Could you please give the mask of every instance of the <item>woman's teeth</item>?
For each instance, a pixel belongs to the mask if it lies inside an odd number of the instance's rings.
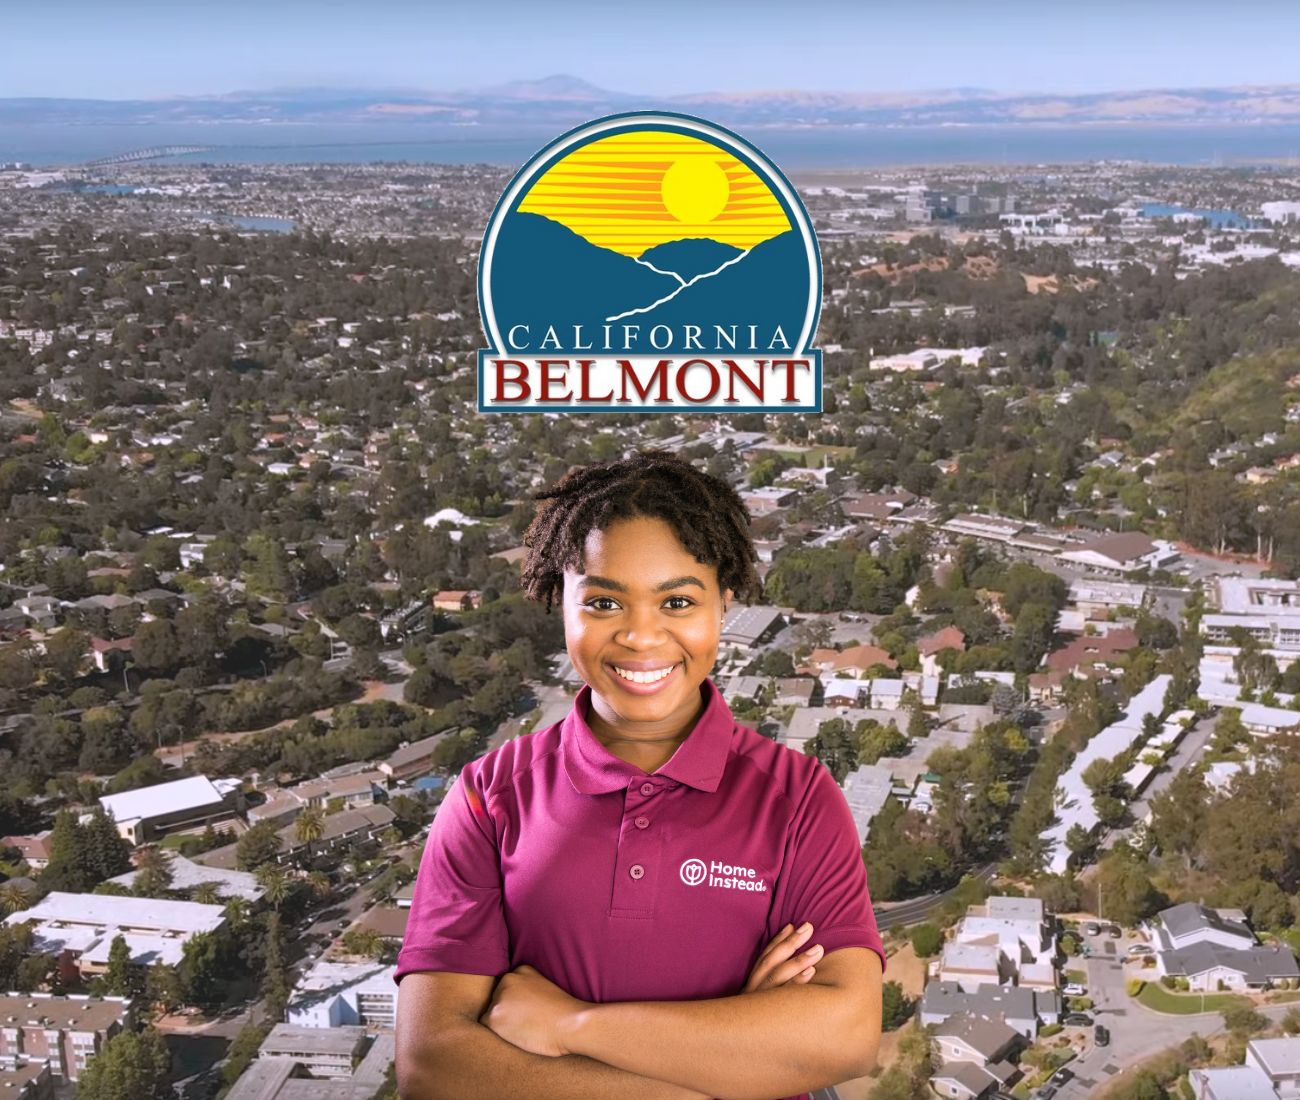
[[[648,672],[637,672],[624,670],[616,666],[612,666],[619,676],[632,682],[646,684],[655,682],[664,678],[672,672],[676,665],[664,669]]]

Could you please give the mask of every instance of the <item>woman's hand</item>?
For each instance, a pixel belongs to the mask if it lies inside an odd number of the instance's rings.
[[[541,1056],[558,1057],[569,1053],[562,1043],[562,1027],[577,1013],[590,1006],[585,1002],[573,997],[529,965],[521,965],[500,978],[495,986],[490,1003],[479,1021],[504,1040],[521,1049]]]
[[[821,958],[822,948],[815,944],[805,950],[801,950],[811,937],[813,928],[806,923],[795,929],[789,924],[769,943],[757,960],[742,991],[747,994],[762,989],[776,988],[788,983],[805,984],[814,976],[815,968],[813,964]]]

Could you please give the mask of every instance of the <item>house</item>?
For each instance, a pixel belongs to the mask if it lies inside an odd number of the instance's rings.
[[[1300,979],[1300,969],[1291,950],[1281,943],[1259,945],[1242,912],[1230,909],[1215,909],[1189,901],[1162,911],[1150,924],[1155,945],[1158,974],[1186,978],[1192,990],[1205,992],[1220,988],[1237,989],[1260,989],[1287,979]]]
[[[1006,965],[996,944],[980,944],[949,941],[944,947],[937,973],[938,980],[955,983],[965,993],[975,993],[982,984],[1001,985],[1014,975]]]
[[[753,703],[758,701],[768,682],[766,677],[739,675],[731,677],[727,680],[723,695],[729,706],[734,706],[739,700]]]
[[[407,781],[425,775],[434,769],[434,752],[440,741],[457,731],[451,728],[415,742],[403,744],[378,765],[378,770],[392,781]]]
[[[127,943],[132,964],[146,969],[158,961],[173,967],[181,962],[185,945],[197,934],[218,931],[226,920],[223,906],[169,900],[54,891],[28,909],[18,911],[5,918],[6,925],[32,924],[34,951],[58,956],[60,972],[67,981],[91,978],[107,971],[110,948],[116,936],[121,934]]]
[[[870,687],[870,682],[858,679],[829,676],[822,680],[822,694],[824,707],[856,707],[861,705]]]
[[[1293,1100],[1300,1095],[1300,1036],[1287,1036],[1276,1038],[1248,1040],[1243,1065],[1189,1070],[1188,1080],[1198,1100]]]
[[[35,871],[43,870],[48,864],[50,856],[48,840],[52,830],[45,830],[40,833],[26,836],[8,836],[0,840],[0,846],[16,848],[21,854],[21,858]]]
[[[964,651],[966,639],[964,634],[958,627],[950,625],[938,631],[920,638],[916,643],[919,654],[923,657],[933,657],[946,650]]]
[[[48,1065],[53,1074],[67,1082],[77,1082],[87,1065],[109,1039],[132,1025],[132,1005],[129,998],[115,996],[97,997],[32,992],[0,994],[0,1020],[6,1021],[0,1028],[0,1064],[10,1069],[28,1065]],[[24,1095],[3,1088],[0,1084],[0,1094],[7,1097]]]
[[[481,593],[477,590],[442,590],[432,596],[432,606],[437,610],[457,612],[470,610],[478,608],[481,603]]]
[[[91,637],[91,653],[96,669],[103,673],[119,670],[133,650],[134,638],[110,640],[97,637]]]
[[[398,945],[403,942],[410,916],[410,903],[406,905],[378,905],[368,909],[355,926],[359,930],[372,933],[386,941]]]
[[[879,678],[866,682],[870,688],[871,704],[873,708],[887,710],[898,710],[902,707],[904,694],[907,689],[905,682],[901,680]]]
[[[398,987],[394,980],[396,966],[374,963],[356,964],[320,961],[303,975],[294,989],[286,1015],[288,1023],[313,1028],[328,1028],[359,1025],[368,1028],[393,1030],[395,1022]]]
[[[1200,627],[1208,642],[1233,645],[1233,632],[1239,629],[1256,638],[1283,664],[1300,657],[1300,581],[1235,577],[1216,577],[1207,582],[1207,596],[1216,610],[1202,616]]]
[[[1249,732],[1257,736],[1273,736],[1300,728],[1300,711],[1277,707],[1272,707],[1256,703],[1247,703],[1241,706],[1241,722]]]
[[[887,521],[904,508],[915,501],[916,497],[905,489],[892,492],[872,493],[859,494],[842,498],[839,502],[844,515],[851,519],[864,519],[879,522]]]
[[[960,1012],[952,1015],[936,1026],[931,1036],[932,1051],[935,1062],[939,1067],[931,1077],[931,1084],[940,1095],[969,1100],[984,1096],[1013,1082],[1019,1075],[1019,1070],[1009,1059],[1026,1044],[1023,1036],[999,1017]]]
[[[973,993],[964,992],[956,983],[938,980],[926,984],[919,1008],[921,1025],[941,1024],[954,1014],[962,1013],[1002,1019],[1019,1034],[1032,1041],[1041,1026],[1059,1023],[1062,1012],[1062,1002],[1060,992],[1036,990],[1016,986],[982,985]]]
[[[802,677],[778,678],[772,701],[773,705],[778,707],[787,706],[805,707],[814,705],[820,683],[816,679]]]
[[[880,665],[892,670],[897,669],[897,664],[887,651],[877,646],[865,645],[856,645],[841,651],[824,648],[814,648],[807,661],[806,669],[815,675],[834,672],[860,675]]]
[[[114,821],[121,836],[133,844],[140,844],[172,832],[203,827],[219,821],[231,819],[242,806],[239,780],[219,779],[215,783],[202,775],[111,795],[100,796],[99,803]]]
[[[1136,632],[1130,629],[1111,630],[1103,635],[1083,635],[1073,639],[1065,645],[1047,654],[1045,661],[1049,671],[1061,677],[1092,678],[1106,671],[1121,656],[1136,648],[1139,644]]]

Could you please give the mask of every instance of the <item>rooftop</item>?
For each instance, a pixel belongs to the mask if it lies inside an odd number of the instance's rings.
[[[112,795],[101,796],[99,800],[105,811],[119,823],[148,818],[156,818],[172,813],[222,803],[222,792],[205,776],[194,776]]]

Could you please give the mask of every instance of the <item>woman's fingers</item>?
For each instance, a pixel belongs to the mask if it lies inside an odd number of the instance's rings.
[[[774,939],[756,963],[745,986],[745,991],[750,992],[763,988],[774,988],[796,979],[807,981],[812,973],[803,976],[815,962],[820,959],[822,952],[820,945],[814,945],[801,951],[805,946],[813,931],[810,925],[805,924],[798,929],[788,931],[784,930]]]

